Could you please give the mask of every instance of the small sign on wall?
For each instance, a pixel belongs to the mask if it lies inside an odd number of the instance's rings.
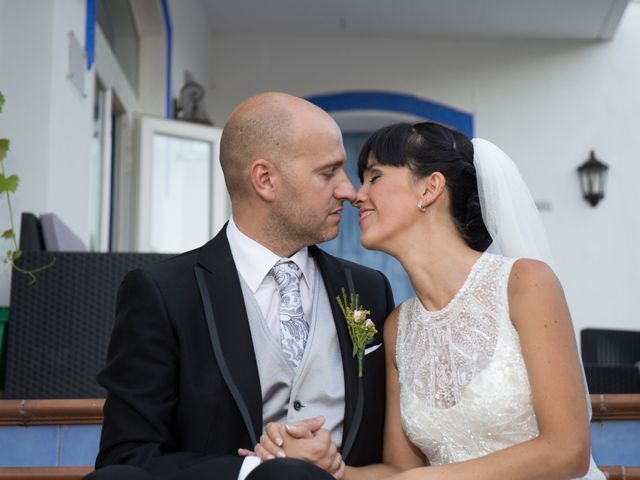
[[[86,58],[86,55],[84,50],[71,30],[68,35],[69,37],[69,67],[67,76],[83,98],[86,97],[84,81],[85,75],[84,67]]]
[[[539,212],[549,212],[552,210],[552,206],[550,201],[544,200],[536,200],[535,203],[537,208]]]

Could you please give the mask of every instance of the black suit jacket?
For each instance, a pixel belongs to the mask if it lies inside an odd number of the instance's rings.
[[[119,288],[114,328],[108,351],[106,366],[97,379],[108,391],[97,467],[114,464],[130,464],[142,467],[160,478],[200,479],[207,478],[236,479],[243,459],[235,453],[240,446],[251,450],[263,431],[261,390],[253,345],[250,330],[239,280],[224,228],[219,234],[201,248],[129,273]],[[381,342],[383,322],[394,306],[388,280],[381,273],[331,256],[316,247],[310,247],[328,291],[342,353],[346,395],[342,454],[348,464],[356,466],[379,462],[381,458],[385,395],[384,347],[365,357],[363,378],[357,377],[357,361],[352,356],[352,346],[344,320],[334,299],[342,290],[354,289],[380,331],[373,342]]]

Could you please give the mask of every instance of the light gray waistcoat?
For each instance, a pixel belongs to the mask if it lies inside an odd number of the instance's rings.
[[[309,318],[304,317],[310,324],[310,330],[302,360],[296,373],[288,364],[281,350],[279,332],[270,331],[251,290],[240,276],[240,281],[248,317],[259,374],[263,404],[263,425],[269,422],[288,423],[320,415],[325,417],[326,421],[323,427],[330,431],[333,440],[339,448],[341,444],[345,407],[344,375],[338,339],[329,299],[324,283],[318,270],[316,268],[312,307]],[[299,403],[302,407],[297,410],[293,407]]]

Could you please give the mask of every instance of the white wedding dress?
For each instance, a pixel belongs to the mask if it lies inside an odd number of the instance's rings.
[[[507,291],[509,274],[515,260],[485,252],[474,265],[462,287],[445,308],[434,312],[426,310],[415,296],[403,303],[399,314],[396,359],[399,373],[401,416],[403,427],[409,439],[425,454],[431,465],[447,464],[476,458],[534,438],[539,434],[532,402],[531,391],[517,333],[510,320]],[[590,468],[584,479],[605,480],[592,458]]]

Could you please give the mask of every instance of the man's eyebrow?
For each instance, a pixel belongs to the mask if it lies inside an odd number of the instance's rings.
[[[319,171],[324,170],[328,168],[338,168],[342,167],[346,163],[345,160],[341,159],[340,160],[330,161],[326,163],[315,168],[315,171]]]

